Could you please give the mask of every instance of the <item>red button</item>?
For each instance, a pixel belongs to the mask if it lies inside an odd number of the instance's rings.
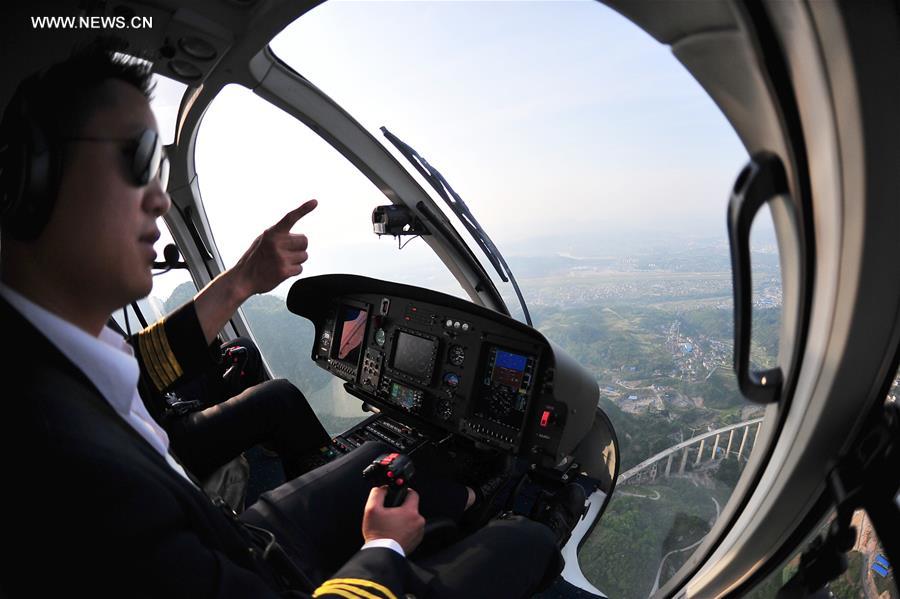
[[[540,426],[543,427],[547,427],[549,423],[550,414],[550,410],[545,410],[542,415],[540,422]]]

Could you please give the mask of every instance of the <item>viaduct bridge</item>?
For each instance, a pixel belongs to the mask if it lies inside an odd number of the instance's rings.
[[[678,474],[683,474],[689,459],[693,459],[693,464],[698,465],[704,460],[709,461],[726,458],[730,455],[734,455],[739,459],[748,457],[750,450],[747,444],[751,429],[755,426],[752,439],[754,445],[761,427],[762,417],[724,427],[693,437],[669,448],[647,459],[620,475],[617,484],[636,483],[654,480],[662,470],[664,477],[670,477],[674,461],[679,460]],[[695,457],[689,457],[695,451]],[[707,453],[707,447],[711,448]]]

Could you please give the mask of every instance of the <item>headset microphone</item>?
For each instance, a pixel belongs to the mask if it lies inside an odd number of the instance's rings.
[[[186,263],[180,260],[180,252],[174,242],[166,245],[163,251],[164,258],[164,262],[153,262],[153,269],[165,269],[161,272],[155,273],[154,276],[158,275],[173,269],[188,268]]]
[[[183,263],[179,263],[180,257],[180,252],[175,244],[167,244],[164,249],[163,253],[164,253],[165,262],[172,268],[177,268],[185,264]]]

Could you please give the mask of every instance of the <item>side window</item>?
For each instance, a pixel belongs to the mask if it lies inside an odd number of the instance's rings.
[[[116,311],[113,315],[116,321],[123,330],[134,332],[142,328],[141,318],[150,324],[170,313],[194,297],[198,291],[188,270],[184,269],[166,270],[154,270],[153,287],[148,297],[136,301],[140,314],[135,313],[133,307],[128,306],[124,309]],[[175,243],[167,225],[163,219],[159,219],[157,223],[161,234],[154,247],[157,254],[156,262],[162,262],[164,249],[167,245]]]
[[[233,85],[224,89],[208,109],[199,132],[196,162],[205,209],[218,247],[226,266],[233,265],[261,232],[308,199],[317,198],[319,206],[295,225],[292,231],[305,233],[309,239],[309,257],[301,277],[332,273],[356,274],[421,286],[462,296],[462,289],[433,252],[421,239],[406,238],[401,251],[395,238],[374,235],[370,216],[374,208],[391,202],[346,159],[302,123],[242,87]],[[330,434],[336,434],[365,417],[359,400],[346,394],[340,381],[313,364],[310,358],[314,332],[310,322],[286,311],[285,299],[293,279],[269,293],[249,299],[242,310],[273,375],[289,379],[304,393]]]
[[[865,511],[859,509],[852,517],[851,524],[858,533],[853,547],[847,554],[848,569],[835,579],[826,584],[827,596],[839,599],[856,599],[862,597],[876,597],[888,599],[894,599],[898,597],[894,568],[888,561],[871,521]],[[832,510],[808,541],[802,545],[802,549],[798,551],[747,594],[747,599],[774,599],[781,587],[788,583],[798,571],[802,554],[810,545],[812,539],[827,530],[836,515]]]
[[[593,290],[610,298],[580,311],[561,306],[551,311],[542,328],[565,347],[590,358],[601,388],[601,406],[610,416],[616,428],[622,452],[622,469],[616,490],[601,521],[578,553],[582,570],[591,582],[609,596],[643,598],[657,591],[684,565],[717,521],[746,468],[762,426],[764,409],[741,398],[733,368],[733,312],[728,247],[723,225],[720,234],[690,247],[662,252],[647,248],[629,260],[633,270]],[[773,224],[768,210],[762,210],[751,229],[753,304],[751,364],[756,369],[774,366],[778,360],[781,313],[781,274]]]

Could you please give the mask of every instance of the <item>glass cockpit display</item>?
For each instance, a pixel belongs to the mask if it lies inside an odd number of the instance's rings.
[[[503,349],[492,345],[488,353],[488,359],[482,381],[484,389],[478,411],[478,415],[511,427],[517,428],[521,426],[528,403],[529,391],[532,381],[534,366],[534,357]]]
[[[502,350],[496,350],[492,372],[492,382],[505,385],[513,389],[520,389],[527,364],[527,357]]]
[[[431,378],[434,366],[434,357],[436,350],[436,340],[415,335],[402,331],[398,331],[395,344],[392,367],[397,370],[419,381],[428,382]]]
[[[392,383],[390,391],[390,396],[392,403],[410,412],[415,412],[422,406],[423,392],[397,383]]]
[[[335,356],[338,360],[354,366],[359,363],[359,358],[364,339],[367,319],[367,309],[345,305],[341,307],[338,321],[335,328],[337,349]]]

